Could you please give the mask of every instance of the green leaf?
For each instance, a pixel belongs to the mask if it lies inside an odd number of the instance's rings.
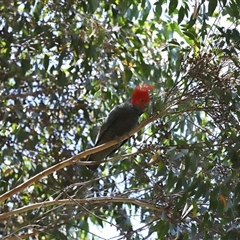
[[[178,0],[170,0],[169,5],[169,12],[168,10],[169,15],[172,15],[175,10],[176,9],[178,4]]]
[[[59,86],[63,86],[67,84],[67,79],[65,73],[63,71],[59,71],[58,77],[57,78],[57,82]]]
[[[95,0],[91,0],[87,3],[91,6],[91,12],[95,12],[99,5],[99,2]]]
[[[44,66],[46,72],[48,70],[49,62],[49,57],[46,53],[44,56]]]
[[[160,221],[156,224],[155,229],[157,229],[159,239],[161,239],[165,237],[169,230],[169,222],[167,221]]]
[[[208,16],[212,16],[217,6],[218,1],[213,0],[209,0],[208,5]]]
[[[162,4],[160,2],[157,2],[153,5],[155,5],[155,16],[158,18],[160,18],[162,14]]]
[[[176,211],[177,210],[182,209],[185,204],[186,204],[188,197],[188,196],[186,193],[184,194],[180,197],[179,196],[178,201],[176,205],[175,206]]]
[[[31,66],[30,63],[30,59],[27,59],[25,58],[21,60],[21,69],[24,76],[28,70],[29,70]]]
[[[183,7],[182,6],[179,10],[178,15],[178,24],[180,24],[183,20],[184,17],[186,13],[186,9]]]
[[[183,31],[183,33],[191,39],[195,41],[196,40],[196,36],[194,32],[190,31]]]

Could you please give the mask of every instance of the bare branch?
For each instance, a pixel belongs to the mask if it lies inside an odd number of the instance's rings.
[[[5,193],[0,196],[0,202],[2,202],[6,200],[6,199],[23,190],[32,184],[38,181],[44,177],[49,175],[65,167],[76,163],[76,161],[81,160],[79,159],[85,158],[89,155],[100,151],[105,149],[116,144],[120,141],[122,141],[128,138],[133,135],[139,131],[144,127],[150,123],[164,116],[169,112],[170,108],[171,107],[169,107],[161,113],[156,115],[154,115],[140,123],[140,124],[131,131],[128,133],[123,135],[123,136],[116,140],[109,141],[109,142],[82,152],[70,158],[51,167],[50,167],[36,175],[31,178],[30,179],[11,190]],[[94,163],[89,161],[89,162],[84,163],[90,165]]]
[[[22,213],[28,211],[43,207],[47,207],[55,205],[61,205],[80,204],[93,204],[110,203],[114,203],[112,202],[119,203],[130,203],[143,207],[151,209],[156,211],[163,212],[166,210],[164,207],[157,206],[145,201],[142,201],[138,199],[133,198],[115,197],[101,197],[97,198],[77,199],[67,199],[48,201],[33,204],[16,209],[9,212],[0,214],[0,218],[1,220],[6,219],[11,216],[14,215]]]

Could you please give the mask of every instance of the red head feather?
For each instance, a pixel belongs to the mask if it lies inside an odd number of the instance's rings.
[[[150,101],[149,91],[154,89],[151,85],[143,83],[135,88],[132,94],[131,101],[132,104],[139,107],[139,108],[144,109],[146,106]]]

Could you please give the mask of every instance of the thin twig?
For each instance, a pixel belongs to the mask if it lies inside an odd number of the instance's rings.
[[[13,210],[9,212],[0,214],[0,220],[4,220],[11,216],[32,210],[43,207],[47,207],[55,205],[63,205],[82,204],[94,204],[107,203],[111,203],[115,202],[116,203],[131,203],[139,206],[142,207],[148,208],[153,210],[162,212],[166,210],[164,209],[166,208],[155,205],[154,205],[148,202],[144,201],[134,198],[114,197],[100,197],[96,198],[78,199],[69,199],[55,200],[36,203],[16,209]]]

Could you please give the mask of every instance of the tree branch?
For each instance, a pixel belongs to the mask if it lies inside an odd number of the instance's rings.
[[[19,214],[22,213],[39,208],[43,207],[47,207],[55,205],[61,205],[66,204],[64,205],[79,204],[93,204],[110,203],[114,203],[112,202],[119,203],[131,203],[139,206],[142,207],[148,208],[153,210],[162,212],[167,210],[163,207],[157,206],[152,204],[148,202],[133,198],[115,197],[101,197],[97,198],[77,199],[69,199],[55,200],[42,202],[33,204],[16,209],[9,212],[0,214],[0,220],[4,220],[13,215]]]
[[[169,108],[167,108],[162,112],[158,114],[154,115],[147,119],[142,122],[131,131],[128,133],[123,135],[123,136],[116,140],[109,141],[109,142],[93,148],[89,149],[74,156],[49,168],[30,178],[30,179],[11,190],[5,193],[0,196],[0,202],[2,202],[6,200],[6,199],[23,190],[32,184],[38,181],[44,177],[49,175],[65,167],[75,163],[82,158],[84,158],[91,154],[98,152],[116,144],[120,141],[122,141],[130,137],[139,131],[144,127],[150,123],[164,116],[168,113],[171,108],[170,106]],[[84,165],[90,165],[96,163],[89,161],[85,161]]]

